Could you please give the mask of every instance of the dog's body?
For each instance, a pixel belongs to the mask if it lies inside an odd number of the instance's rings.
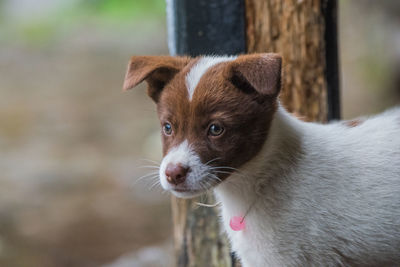
[[[240,255],[244,266],[343,266],[353,265],[364,266],[383,266],[400,264],[400,109],[390,111],[362,122],[358,127],[349,127],[342,123],[323,125],[302,122],[287,114],[284,108],[279,108],[272,123],[269,136],[261,152],[215,189],[216,195],[222,203],[223,222],[232,242],[233,249]],[[246,217],[246,231],[238,232],[232,231],[229,226],[229,219],[245,210],[255,201],[254,206]]]
[[[211,58],[133,57],[129,67],[124,86],[127,90],[145,79],[149,85],[148,93],[156,103],[163,130],[163,146],[164,158],[160,167],[160,178],[162,186],[180,197],[193,197],[213,187],[218,198],[222,203],[221,211],[224,225],[232,244],[233,249],[240,257],[244,266],[335,266],[339,265],[372,266],[393,266],[400,263],[400,109],[393,109],[373,118],[347,122],[337,122],[326,125],[302,122],[286,112],[277,99],[280,87],[281,73],[281,61],[279,56],[272,54],[263,54],[237,57]],[[245,216],[245,230],[233,231],[228,224],[233,216]]]

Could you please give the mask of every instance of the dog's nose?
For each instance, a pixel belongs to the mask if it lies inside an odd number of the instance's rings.
[[[168,182],[172,184],[177,185],[183,183],[186,179],[186,174],[188,173],[189,169],[188,167],[184,167],[179,164],[175,164],[169,163],[166,168],[165,173]]]

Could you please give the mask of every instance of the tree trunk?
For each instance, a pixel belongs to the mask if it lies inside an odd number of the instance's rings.
[[[283,58],[283,90],[280,97],[283,104],[289,111],[309,121],[317,121],[324,122],[328,120],[328,86],[327,79],[332,72],[328,72],[327,65],[336,75],[332,81],[336,83],[331,90],[337,95],[337,59],[336,34],[336,24],[327,26],[327,17],[333,15],[336,19],[336,0],[245,0],[247,29],[247,52],[251,53],[260,52],[275,52],[281,54]],[[338,96],[329,104],[337,108],[331,117],[339,118],[338,102]],[[326,44],[327,36],[333,38],[332,43]],[[329,55],[333,53],[333,57],[328,57],[327,48],[332,49]],[[332,63],[327,64],[327,59],[333,59]],[[325,31],[329,28],[330,32]]]
[[[173,218],[175,227],[174,232],[175,248],[176,262],[178,267],[201,267],[205,266],[216,267],[227,267],[233,266],[232,259],[226,236],[221,234],[222,232],[220,227],[216,208],[200,207],[196,204],[197,201],[201,202],[200,198],[192,200],[186,200],[172,197],[172,202]],[[208,201],[214,201],[214,197],[209,197]]]
[[[283,89],[280,97],[283,104],[288,110],[307,120],[325,122],[331,118],[339,118],[336,31],[336,0],[243,0],[245,7],[246,33],[242,39],[247,41],[247,53],[264,52],[276,52],[282,54],[284,70]],[[192,266],[222,266],[226,267],[235,266],[235,262],[230,255],[227,241],[218,224],[217,212],[216,208],[199,207],[194,203],[200,200],[183,200],[172,197],[172,207],[174,223],[174,235],[177,266],[181,267]],[[211,36],[207,40],[207,51],[201,50],[203,46],[201,39],[193,43],[193,38],[205,38],[200,33],[213,32],[213,36],[231,38],[236,41],[229,40],[232,44],[237,43],[238,36],[232,34],[240,31],[233,23],[231,28],[214,20],[230,17],[222,13],[227,10],[223,5],[233,5],[231,1],[210,0],[209,4],[215,11],[206,13],[204,27],[199,29],[199,17],[196,17],[196,27],[191,29],[192,24],[186,20],[189,16],[178,16],[174,21],[170,21],[170,25],[175,24],[174,39],[171,51],[177,51],[177,54],[187,54],[192,55],[213,53],[211,49],[220,47],[221,43],[227,43],[217,40],[210,48]],[[187,15],[188,6],[200,4],[190,10],[201,10],[197,13],[205,12],[202,8],[205,4],[201,1],[169,0],[176,5],[183,4]],[[238,47],[231,47],[232,51],[241,51],[240,43]],[[220,4],[221,9],[216,13],[214,8]],[[207,203],[213,203],[214,199],[210,197]],[[226,55],[233,52],[223,50]],[[175,14],[181,14],[182,10],[178,10]],[[241,2],[235,1],[239,8]],[[199,14],[190,13],[192,17]],[[210,18],[214,23],[210,25]],[[330,40],[328,45],[325,40]],[[213,13],[212,18],[208,17]],[[194,34],[191,38],[192,30]]]

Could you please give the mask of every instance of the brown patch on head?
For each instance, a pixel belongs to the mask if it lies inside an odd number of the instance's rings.
[[[345,121],[343,122],[346,126],[351,128],[356,127],[362,124],[364,121],[360,119],[355,119],[353,120]]]
[[[199,156],[203,164],[212,161],[210,165],[238,168],[252,158],[259,152],[267,137],[270,125],[277,107],[277,99],[281,86],[281,58],[275,54],[256,54],[240,56],[235,60],[219,63],[208,69],[200,79],[190,102],[186,82],[186,76],[199,59],[163,57],[136,57],[132,58],[126,77],[124,88],[129,89],[145,79],[149,85],[149,94],[157,104],[157,109],[162,128],[166,123],[172,124],[172,135],[162,135],[163,147],[163,155],[167,154],[169,150],[187,140],[191,147]],[[220,136],[213,136],[208,133],[211,124],[217,124],[225,128]],[[219,173],[218,177],[223,180],[228,174]],[[220,171],[229,172],[232,170],[227,168]]]
[[[189,102],[185,79],[186,75],[194,63],[190,62],[183,70],[174,77],[161,93],[158,105],[158,112],[162,125],[167,122],[171,124],[174,132],[172,136],[163,136],[163,151],[164,155],[173,147],[187,140],[193,149],[200,157],[203,163],[213,160],[212,166],[226,166],[235,168],[239,167],[253,157],[259,152],[267,137],[270,124],[277,107],[276,99],[281,87],[281,58],[274,54],[242,56],[233,61],[220,63],[210,68],[201,78],[194,92],[192,100]],[[217,137],[208,135],[210,124],[220,124],[224,129],[223,134]],[[225,178],[228,174],[221,174],[219,178]],[[230,171],[229,168],[221,171]]]

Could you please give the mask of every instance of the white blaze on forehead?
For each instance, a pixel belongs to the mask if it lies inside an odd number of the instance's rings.
[[[186,76],[186,84],[188,92],[189,100],[192,100],[193,95],[196,88],[201,78],[206,72],[208,69],[215,65],[219,63],[235,60],[238,57],[234,56],[213,57],[207,56],[209,57],[204,57],[199,60],[191,69]]]

